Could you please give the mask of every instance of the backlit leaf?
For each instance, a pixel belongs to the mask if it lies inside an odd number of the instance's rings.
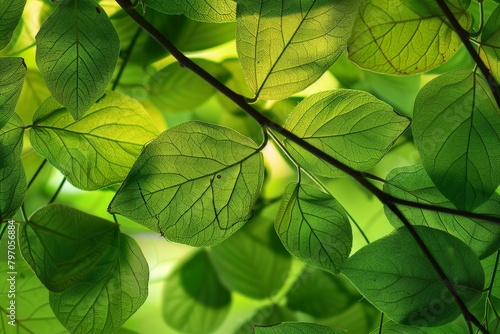
[[[279,322],[288,321],[297,321],[295,313],[286,308],[276,304],[270,304],[257,309],[250,319],[249,319],[237,329],[234,333],[237,334],[253,334],[254,332],[253,327],[257,325],[274,324]]]
[[[341,275],[333,275],[329,273],[309,267],[306,267],[287,294],[287,307],[292,310],[306,313],[316,318],[324,318],[340,314],[355,304],[363,298],[350,282]]]
[[[89,190],[101,188],[124,180],[144,144],[156,136],[158,132],[144,108],[134,99],[110,91],[92,107],[80,120],[75,121],[69,112],[52,98],[47,99],[40,107],[34,116],[30,137],[33,148],[64,174],[73,185],[79,188]]]
[[[349,58],[360,66],[374,71],[392,74],[409,74],[422,72],[435,67],[443,63],[453,55],[461,45],[461,40],[448,23],[445,15],[434,0],[409,1],[403,0],[363,0],[358,13],[348,45]],[[467,31],[471,24],[471,16],[466,10],[471,0],[448,0],[446,1],[452,12]]]
[[[481,262],[484,269],[486,280],[485,288],[489,288],[490,283],[493,276],[495,279],[491,287],[492,291],[491,292],[494,297],[500,298],[500,262],[498,265],[497,263],[498,258],[496,253],[481,261]],[[496,272],[495,270],[496,267]]]
[[[352,245],[352,233],[349,221],[342,206],[329,194],[323,192],[314,186],[303,184],[291,183],[286,189],[275,222],[275,228],[284,245],[290,253],[298,257],[310,265],[337,274],[350,253]]]
[[[0,128],[2,128],[13,114],[21,92],[27,70],[23,58],[15,57],[1,57],[0,60]]]
[[[396,113],[391,106],[377,99],[366,92],[351,90],[339,90],[337,91],[327,91],[314,94],[306,98],[296,106],[285,123],[284,127],[311,144],[340,161],[355,169],[362,170],[372,167],[381,159],[390,148],[394,142],[404,131],[410,123],[408,119]],[[320,160],[291,141],[285,140],[285,144],[291,155],[296,159],[300,166],[311,172],[328,177],[338,176],[342,173],[330,165]]]
[[[118,37],[109,19],[103,9],[93,0],[63,0],[41,27],[36,37],[37,46],[36,51],[36,61],[42,75],[51,93],[58,102],[65,106],[75,119],[81,118],[84,114],[104,92],[112,77],[118,58],[120,46]]]
[[[395,323],[392,321],[383,324],[382,333],[387,334],[464,334],[464,329],[454,323],[450,323],[443,326],[435,327],[423,328],[415,326],[408,326]],[[379,328],[370,333],[373,334],[379,334]]]
[[[0,221],[10,218],[15,214],[21,205],[24,199],[26,188],[26,177],[21,159],[21,155],[23,144],[23,123],[17,114],[13,114],[5,126],[0,129]]]
[[[316,0],[288,1],[284,0],[264,1],[252,0],[248,1],[239,1],[237,9],[237,29],[236,36],[238,54],[249,86],[258,98],[276,100],[285,98],[304,89],[313,83],[330,67],[346,48],[346,44],[350,34],[358,2],[357,0]]]
[[[80,283],[62,293],[50,292],[50,304],[58,320],[72,333],[112,333],[119,329],[128,318],[137,311],[147,298],[148,290],[149,270],[148,265],[140,249],[135,240],[124,234],[119,234],[90,274],[82,279]]]
[[[215,93],[215,89],[196,74],[188,69],[182,67],[177,63],[172,63],[154,74],[148,81],[148,96],[158,109],[167,112],[178,112],[188,110],[201,104],[207,100]],[[228,74],[221,66],[209,61],[202,59],[193,59],[196,63],[216,77],[223,81]]]
[[[28,222],[22,224],[19,233],[20,248],[24,258],[44,285],[51,291],[61,292],[74,286],[93,270],[103,255],[118,236],[118,225],[98,217],[90,215],[67,206],[56,204],[52,204],[39,209],[30,217]]]
[[[500,80],[500,6],[495,9],[484,26],[483,31],[481,35],[481,44],[479,50],[479,54],[480,56],[487,66],[492,72],[497,81]]]
[[[468,70],[455,70],[442,75],[433,80],[423,87],[419,93],[415,102],[413,125],[413,133],[423,166],[438,189],[459,209],[471,210],[476,208],[490,198],[500,183],[500,121],[499,112],[488,84],[480,75]]]
[[[391,319],[400,324],[420,326],[439,326],[450,322],[460,314],[460,310],[453,297],[442,282],[429,262],[406,228],[402,227],[391,234],[365,246],[347,260],[342,270],[347,277],[359,290],[364,297]],[[464,302],[469,305],[474,304],[480,296],[484,285],[485,278],[479,259],[468,246],[458,239],[442,231],[422,226],[414,226],[417,232],[431,253],[435,258]]]
[[[160,12],[173,15],[184,14],[189,18],[194,20],[206,22],[229,22],[235,20],[236,4],[231,0],[144,0],[146,5]]]
[[[312,334],[346,334],[347,332],[343,330],[331,328],[326,326],[313,323],[299,322],[285,322],[277,324],[262,326],[254,326],[254,334],[305,334],[303,333]]]
[[[203,250],[196,253],[183,262],[167,277],[164,290],[162,315],[168,325],[175,329],[184,333],[190,333],[194,334],[203,333],[211,333],[219,327],[228,314],[231,301],[231,294],[222,284],[219,280],[216,272],[211,263],[207,253]]]
[[[282,245],[274,230],[272,222],[259,215],[248,222],[245,226],[224,242],[216,246],[212,247],[209,254],[213,264],[222,282],[230,289],[256,299],[270,298],[278,292],[285,282],[291,266],[291,258]],[[260,233],[256,233],[250,229],[257,225],[261,225],[265,227]]]
[[[264,169],[262,156],[254,142],[231,129],[211,124],[194,121],[181,124],[167,130],[146,146],[108,208],[109,212],[121,214],[149,228],[164,234],[166,239],[195,246],[209,246],[218,244],[238,230],[252,215],[253,207],[262,186]]]
[[[0,3],[0,50],[4,49],[8,45],[19,22],[21,18],[25,4],[26,4],[26,0],[2,0]]]
[[[482,259],[493,253],[500,248],[500,224],[442,213],[405,206],[398,207],[405,216],[415,225],[423,225],[442,230],[447,232],[463,241]],[[453,204],[440,193],[421,165],[397,168],[391,171],[387,177],[384,186],[384,191],[396,197],[416,202],[450,208],[455,208]],[[488,201],[478,208],[475,212],[498,216],[500,220],[500,196],[495,194]],[[395,227],[403,226],[401,222],[389,209],[385,208],[386,215]]]
[[[0,309],[0,332],[4,334],[37,333],[66,334],[68,333],[56,318],[49,305],[49,293],[20,255],[15,258],[15,280],[9,280],[12,276],[7,274],[8,263],[6,256],[0,256],[0,267],[5,273],[5,278],[0,281],[0,302],[2,306]],[[11,300],[15,302],[15,308],[12,309],[15,316],[15,326],[8,324],[12,310],[9,310]],[[7,256],[7,241],[11,240],[4,235],[0,247],[0,251]],[[15,298],[7,298],[14,282]],[[17,246],[14,251],[19,255]]]

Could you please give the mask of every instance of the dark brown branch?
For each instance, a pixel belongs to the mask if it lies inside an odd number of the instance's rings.
[[[436,0],[436,1],[445,15],[455,31],[459,36],[462,42],[473,59],[477,65],[483,75],[486,79],[489,85],[497,104],[500,109],[500,86],[493,76],[492,74],[478,54],[469,39],[469,33],[463,28],[455,17],[446,3],[445,0]]]
[[[393,211],[406,227],[440,278],[443,283],[453,296],[462,312],[466,321],[470,321],[484,333],[489,333],[475,316],[467,309],[467,307],[437,261],[415,229],[397,207],[393,197],[385,193],[367,180],[361,172],[353,169],[337,160],[273,121],[269,119],[251,106],[245,97],[233,91],[188,58],[179,50],[153,26],[133,8],[130,0],[116,0],[119,5],[146,31],[161,45],[170,52],[173,57],[177,59],[181,66],[189,69],[231,100],[258,122],[261,126],[274,130],[311,153],[317,157],[342,171],[353,178],[364,187],[373,194],[392,211]]]

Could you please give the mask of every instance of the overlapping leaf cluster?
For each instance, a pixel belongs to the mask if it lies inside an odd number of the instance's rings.
[[[78,189],[95,190],[120,184],[107,210],[110,214],[122,215],[172,241],[202,248],[181,261],[165,279],[162,314],[167,325],[182,333],[214,333],[228,319],[234,292],[264,302],[236,331],[240,333],[343,333],[344,320],[365,312],[366,325],[355,317],[360,332],[371,330],[378,310],[391,319],[383,327],[386,333],[428,333],[463,333],[453,322],[463,312],[450,292],[454,290],[468,309],[483,297],[487,315],[500,297],[496,276],[500,238],[500,110],[493,93],[494,79],[485,79],[475,66],[457,66],[452,59],[463,43],[436,1],[372,0],[237,0],[140,0],[144,17],[184,52],[204,50],[235,39],[237,56],[217,63],[200,57],[194,61],[208,73],[193,73],[167,60],[168,52],[162,49],[116,6],[110,18],[95,0],[62,0],[50,9],[36,33],[36,64],[27,66],[22,58],[9,54],[8,44],[17,44],[15,34],[26,0],[11,0],[0,3],[0,48],[10,57],[0,57],[0,219],[12,219],[24,201],[27,185],[22,158],[24,133],[29,129],[29,148],[34,149]],[[72,333],[110,333],[116,331],[147,299],[149,268],[139,246],[114,223],[59,203],[41,207],[19,224],[19,244],[26,263],[49,292],[36,306],[49,305],[58,321]],[[384,204],[406,203],[384,207],[393,232],[353,252],[353,227],[360,228],[340,195],[333,196],[329,180],[345,176],[364,175],[381,182],[384,195],[372,190]],[[445,0],[445,4],[472,42],[477,43],[478,54],[496,80],[500,80],[500,6],[490,1],[486,16],[483,1]],[[282,190],[274,222],[264,208],[270,185],[263,152],[272,140],[296,169],[298,179]],[[26,127],[15,109],[31,66],[43,80],[51,96],[39,105]],[[210,76],[253,102],[256,110],[279,120],[278,126],[257,125],[203,80]],[[160,132],[150,116],[175,119],[169,115],[211,104],[226,111],[224,118],[186,121]],[[417,148],[419,164],[395,164],[387,175],[375,176],[379,163],[405,139]],[[326,74],[334,77],[344,89],[299,94]],[[405,103],[376,86],[382,82],[413,92]],[[331,164],[304,148],[304,143],[314,146],[338,163]],[[298,311],[331,326],[296,321]],[[478,2],[481,9],[478,30],[470,7]],[[302,261],[303,270],[293,273],[291,254]],[[300,138],[280,137],[279,127]],[[416,75],[403,81],[386,75]],[[438,275],[429,253],[444,272]],[[425,73],[426,84],[420,87],[420,73]],[[287,108],[287,118],[275,111]]]

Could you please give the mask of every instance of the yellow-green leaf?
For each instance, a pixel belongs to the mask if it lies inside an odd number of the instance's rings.
[[[101,99],[80,119],[75,121],[69,111],[63,107],[51,97],[42,104],[35,114],[30,135],[31,143],[36,151],[64,174],[73,185],[81,189],[92,190],[104,187],[124,180],[144,144],[155,137],[158,133],[149,116],[142,106],[134,99],[110,91]]]
[[[374,71],[392,74],[409,74],[423,72],[442,64],[456,52],[461,44],[461,40],[448,23],[446,17],[434,0],[409,1],[405,0],[363,0],[358,13],[348,45],[349,58],[360,66]],[[467,31],[471,24],[471,16],[466,10],[471,0],[447,0],[446,2],[457,19]]]

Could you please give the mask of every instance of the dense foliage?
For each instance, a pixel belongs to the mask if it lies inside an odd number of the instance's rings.
[[[2,253],[0,327],[4,333],[323,333],[500,333],[500,282],[498,265],[500,252],[500,5],[497,0],[138,0],[1,0],[0,7],[0,211]]]

